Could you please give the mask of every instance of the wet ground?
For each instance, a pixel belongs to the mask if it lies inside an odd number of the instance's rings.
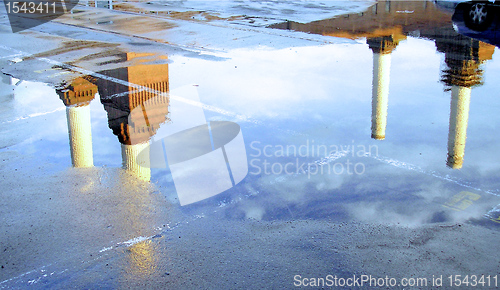
[[[327,274],[343,279],[366,276],[398,279],[394,288],[435,288],[441,275],[445,289],[458,283],[454,275],[461,275],[461,288],[470,287],[475,274],[481,288],[495,288],[500,270],[498,249],[500,210],[498,104],[499,56],[493,29],[470,30],[457,2],[403,1],[289,1],[119,1],[81,2],[71,12],[37,27],[13,33],[4,10],[1,17],[0,152],[1,182],[0,221],[0,288],[293,288],[300,285],[330,286]],[[402,278],[426,278],[427,286],[420,280],[403,287]],[[364,283],[363,288],[387,286]]]

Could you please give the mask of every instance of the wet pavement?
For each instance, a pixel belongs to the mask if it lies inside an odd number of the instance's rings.
[[[483,26],[472,26],[468,11],[479,7],[450,1],[307,1],[149,1],[81,1],[71,12],[34,28],[13,33],[3,7],[0,26],[0,67],[2,72],[0,119],[1,194],[0,209],[0,288],[293,288],[297,286],[329,287],[327,275],[343,278],[367,276],[398,279],[393,288],[436,288],[436,278],[442,276],[444,289],[458,283],[454,275],[484,277],[480,288],[495,288],[500,266],[496,243],[500,235],[499,133],[498,81],[500,72],[496,34],[496,8],[488,5],[490,16]],[[402,285],[402,278],[426,278],[427,284]],[[387,287],[365,283],[362,288]],[[350,289],[361,285],[342,285]]]

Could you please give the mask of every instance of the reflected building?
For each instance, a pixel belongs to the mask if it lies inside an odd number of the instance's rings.
[[[89,104],[94,98],[97,91],[97,86],[93,84],[84,78],[80,77],[72,82],[68,88],[55,90],[66,107],[67,122],[68,128],[72,165],[75,167],[93,167],[93,162],[92,138],[91,127],[90,109]]]
[[[168,79],[168,64],[141,64],[141,58],[152,55],[150,54],[127,53],[119,55],[122,61],[134,62],[138,64],[116,69],[99,72],[102,74],[123,81],[119,83],[100,78],[95,81],[99,91],[101,102],[107,112],[109,127],[117,137],[121,145],[123,168],[143,180],[150,180],[149,154],[141,154],[139,159],[139,153],[145,150],[149,150],[149,140],[156,132],[161,124],[167,121],[169,99],[166,94],[169,90]]]

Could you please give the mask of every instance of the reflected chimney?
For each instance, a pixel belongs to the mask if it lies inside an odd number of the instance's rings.
[[[488,59],[491,59],[494,51],[494,46],[482,42],[465,36],[459,35],[452,31],[445,31],[441,37],[436,39],[437,50],[445,53],[445,59],[446,67],[443,72],[441,81],[447,86],[447,90],[451,90],[452,95],[451,98],[448,141],[447,166],[453,169],[458,169],[462,168],[464,157],[467,131],[471,93],[471,88],[477,86],[482,85],[482,72],[480,65]]]
[[[90,109],[89,104],[94,98],[97,91],[97,87],[83,78],[75,79],[70,86],[65,89],[56,91],[65,105],[66,109],[70,148],[72,164],[75,167],[93,167],[93,161],[92,138],[91,130]]]
[[[451,89],[452,93],[451,103],[450,118],[448,141],[448,149],[447,166],[453,169],[458,169],[462,167],[464,155],[469,112],[470,99],[471,93],[471,88],[461,86],[453,85]]]
[[[372,113],[371,138],[384,141],[387,122],[388,96],[389,92],[391,53],[396,47],[398,43],[393,40],[392,36],[387,36],[385,37],[368,38],[367,42],[370,48],[373,52],[373,70],[372,93]]]
[[[471,87],[482,84],[482,72],[479,68],[481,61],[468,59],[459,60],[458,59],[445,59],[449,69],[444,71],[443,80],[451,89],[452,95],[451,99],[448,144],[447,166],[453,169],[458,169],[462,168],[463,163],[466,139],[471,91]]]

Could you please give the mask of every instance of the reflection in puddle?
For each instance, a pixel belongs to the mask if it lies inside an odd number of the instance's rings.
[[[471,38],[453,33],[451,43],[444,38],[435,41],[439,52],[445,52],[445,62],[448,68],[443,70],[442,81],[451,91],[452,97],[451,97],[450,120],[448,142],[448,153],[447,164],[450,168],[457,169],[462,167],[464,157],[467,127],[468,122],[471,88],[482,85],[482,71],[479,66],[487,60],[491,59],[494,51],[494,46],[479,41]]]
[[[468,226],[499,202],[495,177],[499,165],[483,161],[500,157],[493,149],[500,139],[484,129],[475,131],[473,127],[499,123],[490,104],[494,102],[491,95],[471,115],[468,158],[463,170],[448,170],[445,166],[457,169],[463,166],[471,97],[483,90],[483,70],[494,68],[483,64],[492,59],[494,50],[492,46],[456,33],[451,26],[450,16],[430,2],[395,2],[383,1],[365,12],[309,24],[287,23],[289,27],[310,27],[328,35],[359,40],[301,47],[227,49],[226,60],[220,62],[169,53],[169,65],[148,60],[150,53],[119,53],[110,45],[89,53],[74,52],[83,76],[73,79],[66,88],[57,90],[60,100],[50,95],[61,111],[44,123],[25,122],[37,129],[55,119],[62,121],[63,129],[44,132],[45,139],[28,144],[31,156],[39,154],[56,165],[52,177],[41,168],[38,176],[49,176],[49,182],[31,185],[35,202],[15,196],[24,207],[13,208],[14,217],[23,216],[43,199],[50,215],[35,224],[34,228],[63,224],[54,239],[61,238],[59,244],[52,245],[46,229],[39,230],[43,251],[35,249],[31,252],[56,253],[49,259],[40,259],[40,265],[60,259],[60,249],[77,249],[77,259],[67,264],[79,266],[63,268],[64,262],[53,268],[59,271],[69,269],[63,278],[72,283],[76,272],[89,273],[102,271],[100,281],[113,281],[103,287],[113,287],[162,279],[171,286],[192,279],[206,279],[199,272],[219,262],[224,268],[233,261],[247,267],[282,267],[286,270],[292,264],[304,265],[296,254],[311,255],[311,250],[321,259],[318,264],[338,265],[327,258],[352,253],[360,249],[378,254],[362,261],[366,266],[371,261],[382,261],[398,252],[413,251],[424,261],[436,250],[439,263],[456,254],[439,252],[451,248],[440,236],[427,230],[444,227],[459,240],[468,235],[458,228]],[[379,231],[371,224],[390,224],[397,231],[408,226],[424,230],[423,237],[411,237],[400,231],[394,235]],[[32,234],[24,219],[9,221],[8,245],[14,245],[26,233],[11,231],[19,226]],[[88,43],[78,43],[74,46],[65,45],[48,53],[49,57],[93,46]],[[69,164],[69,152],[73,167],[97,167],[91,169],[61,170],[60,162],[50,161],[56,151]],[[354,245],[352,235],[358,222],[369,225]],[[12,188],[12,196],[30,181],[24,174]],[[119,168],[120,161],[124,170],[98,167],[106,163]],[[290,263],[282,257],[286,249],[294,258]],[[499,211],[489,211],[490,217],[497,221]],[[57,150],[67,146],[66,125],[71,150]],[[472,115],[486,115],[478,124]],[[385,241],[402,241],[397,248]],[[90,71],[99,60],[99,73]],[[19,257],[8,252],[9,263]],[[98,262],[81,266],[80,260]],[[12,84],[11,78],[2,78],[2,83]],[[484,141],[490,151],[476,145]],[[27,88],[32,97],[41,93]],[[353,270],[369,271],[356,265]],[[102,266],[109,262],[115,270]],[[387,236],[382,242],[375,235]],[[466,247],[477,246],[467,240]],[[46,213],[34,210],[40,217]],[[207,254],[200,261],[199,253]]]
[[[150,181],[150,168],[145,165],[150,164],[149,160],[138,160],[137,157],[141,151],[149,148],[149,140],[155,134],[161,124],[167,121],[168,107],[169,103],[167,95],[158,95],[159,92],[168,94],[168,64],[157,64],[155,65],[137,65],[100,72],[104,75],[124,81],[129,85],[118,84],[105,79],[97,79],[97,84],[101,98],[101,102],[108,114],[108,125],[121,144],[123,165],[125,169],[140,178]],[[126,53],[123,57],[128,61],[138,57],[145,56],[145,54]],[[142,155],[149,159],[149,154]]]
[[[74,80],[70,86],[63,90],[57,90],[57,92],[66,107],[66,111],[72,164],[75,167],[93,167],[93,160],[92,139],[90,113],[90,103],[94,98],[98,88],[93,84],[83,78],[79,78]]]
[[[135,244],[127,249],[129,262],[129,266],[126,270],[127,275],[129,275],[128,279],[132,279],[138,277],[145,278],[149,275],[153,274],[156,269],[158,261],[156,261],[156,257],[154,248],[151,240],[146,240]]]
[[[390,70],[391,58],[391,54],[398,44],[391,36],[387,37],[370,38],[366,40],[370,48],[373,52],[373,71],[372,94],[372,133],[371,137],[378,140],[384,140],[387,122],[388,97],[389,93]]]
[[[363,132],[363,137],[369,139],[368,135],[377,140],[393,139],[402,138],[388,123],[389,103],[390,95],[391,59],[402,43],[411,38],[418,36],[434,43],[438,51],[444,54],[444,62],[441,77],[445,92],[450,90],[451,98],[448,138],[447,166],[457,169],[463,166],[470,100],[472,88],[482,84],[481,64],[492,58],[494,47],[490,45],[456,33],[451,25],[450,14],[440,10],[433,3],[411,2],[386,2],[378,3],[363,13],[303,24],[288,22],[285,28],[353,39],[362,38],[370,50],[373,62],[371,110],[371,133]],[[170,101],[163,93],[169,93],[168,64],[145,64],[150,54],[134,53],[117,53],[106,53],[102,65],[114,67],[124,63],[128,66],[98,72],[104,77],[93,78],[89,76],[77,78],[64,90],[57,91],[67,108],[67,122],[70,141],[71,160],[74,167],[93,167],[92,135],[89,104],[97,92],[106,112],[108,126],[120,143],[122,164],[126,170],[142,180],[151,180],[150,166],[158,160],[151,160],[152,144],[148,144],[154,135],[159,145],[164,144],[158,131],[161,125],[168,121],[171,116],[169,109]],[[199,189],[191,190],[185,195],[196,199],[185,201],[178,183],[176,188],[181,206],[203,199],[200,194],[191,194]],[[66,44],[62,48],[38,56],[65,53],[75,48],[93,46],[84,42],[73,45]],[[190,151],[185,150],[169,160],[174,161]],[[169,131],[181,122],[162,127]],[[211,149],[207,141],[207,149],[196,156],[204,155]],[[229,180],[227,184],[233,186],[239,182]],[[85,57],[94,58],[102,55],[96,54]],[[441,144],[443,151],[440,155],[444,155],[445,144]],[[175,113],[183,111],[175,106]],[[186,179],[186,185],[191,185],[191,180]],[[200,168],[199,164],[195,164],[192,168]],[[209,167],[213,168],[213,163],[207,163]],[[204,114],[201,123],[206,122]],[[192,118],[193,114],[183,114]],[[191,127],[198,125],[189,123]],[[166,165],[164,158],[162,166]]]
[[[130,53],[122,53],[114,56],[123,62],[138,64],[115,69],[101,71],[94,77],[77,78],[67,89],[57,91],[68,107],[68,124],[73,167],[93,167],[89,104],[98,90],[103,107],[107,113],[108,125],[120,143],[123,169],[142,180],[151,181],[151,168],[169,168],[174,182],[180,204],[185,205],[199,201],[218,194],[232,187],[244,179],[248,172],[244,142],[239,125],[231,122],[212,122],[208,124],[198,98],[196,89],[192,86],[180,88],[175,92],[183,97],[175,96],[175,122],[166,127],[156,139],[150,142],[157,133],[161,125],[170,120],[169,116],[169,85],[168,64],[142,64],[150,54]]]
[[[446,67],[442,72],[442,81],[446,86],[445,90],[451,92],[447,166],[453,169],[459,169],[463,166],[471,89],[482,84],[482,72],[480,65],[486,61],[491,59],[494,52],[494,46],[484,42],[460,34],[453,29],[451,19],[451,13],[442,10],[435,5],[427,1],[380,1],[364,12],[355,14],[349,14],[338,18],[316,21],[304,24],[290,21],[269,26],[273,28],[299,31],[317,34],[353,39],[365,38],[368,45],[373,52],[372,111],[371,137],[378,140],[384,140],[386,135],[391,59],[391,53],[397,48],[398,44],[409,36],[413,36],[433,40],[439,52],[444,53]]]
[[[93,167],[91,127],[89,103],[93,100],[95,93],[99,92],[100,98],[108,117],[108,125],[121,144],[122,156],[122,161],[124,169],[143,180],[149,181],[151,176],[148,160],[139,160],[138,156],[141,151],[149,148],[149,140],[156,132],[162,123],[167,121],[169,100],[166,94],[169,90],[168,79],[168,64],[139,64],[131,66],[99,72],[108,78],[78,78],[66,89],[57,91],[67,108],[68,124],[72,163],[74,167]],[[132,61],[151,54],[124,53],[117,56],[123,61]],[[143,158],[149,159],[149,154],[142,154]],[[160,59],[167,59],[166,55]]]

